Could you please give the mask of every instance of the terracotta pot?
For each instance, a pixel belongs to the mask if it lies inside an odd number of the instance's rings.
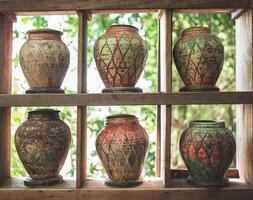
[[[50,184],[61,181],[62,178],[59,173],[65,161],[68,151],[71,140],[71,135],[69,127],[59,118],[59,111],[50,109],[38,109],[40,110],[29,111],[27,120],[17,129],[15,137],[15,141],[17,152],[25,168],[29,174],[31,178],[26,180],[25,183],[27,185],[46,184]]]
[[[208,90],[219,91],[219,88],[215,87],[215,85],[221,72],[224,60],[224,48],[219,38],[211,33],[210,28],[200,27],[195,27],[184,30],[181,37],[174,47],[173,51],[173,55],[176,66],[179,73],[186,87],[182,88],[181,87],[181,91],[197,90],[198,91]]]
[[[97,138],[96,143],[96,148],[101,161],[106,171],[109,178],[105,183],[112,186],[131,186],[136,185],[141,183],[140,176],[143,168],[145,156],[148,148],[148,136],[145,130],[139,123],[137,118],[133,115],[127,115],[113,115],[106,118],[106,124],[104,129],[100,133]]]
[[[147,56],[147,46],[144,40],[139,36],[137,28],[129,25],[114,25],[107,28],[105,34],[98,38],[95,44],[94,49],[94,55],[97,67],[100,75],[107,89],[104,89],[103,92],[118,92],[123,91],[140,92],[143,91],[139,88],[134,88],[134,87],[140,76],[142,72],[146,62]]]
[[[236,146],[234,138],[231,132],[225,126],[225,122],[209,121],[201,121],[191,121],[188,128],[184,131],[180,139],[180,151],[183,159],[191,175],[188,180],[193,183],[204,186],[221,186],[227,184],[228,180],[224,178],[224,174],[231,164],[236,150]]]
[[[30,89],[26,91],[27,93],[48,92],[53,92],[64,93],[64,90],[60,89],[62,83],[68,69],[69,65],[70,58],[70,54],[68,49],[66,45],[61,41],[62,32],[54,30],[46,29],[40,29],[28,31],[28,41],[25,42],[20,51],[19,55],[21,67],[30,87]]]

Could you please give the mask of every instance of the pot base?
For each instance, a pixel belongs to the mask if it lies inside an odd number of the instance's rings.
[[[65,93],[63,89],[59,88],[31,88],[27,90],[26,89],[26,94],[30,94],[43,93]]]
[[[64,182],[63,181],[63,177],[60,175],[59,175],[55,178],[54,178],[43,180],[34,180],[30,178],[32,177],[27,177],[24,181],[24,185],[28,187],[44,186],[54,185],[60,183]]]
[[[115,187],[132,187],[140,185],[143,181],[142,179],[133,180],[117,181],[109,180],[111,179],[106,179],[105,181],[105,185]]]
[[[222,187],[227,186],[229,182],[228,179],[229,178],[224,177],[222,181],[218,182],[198,182],[193,179],[192,176],[189,176],[187,179],[188,182],[193,185],[197,185],[201,187]]]
[[[138,87],[112,87],[110,88],[104,88],[102,91],[102,93],[127,93],[129,92],[140,93],[144,91],[140,88]]]
[[[186,87],[187,86],[180,88],[179,92],[180,91],[181,92],[210,92],[215,91],[213,92],[217,91],[221,91],[220,90],[218,87],[214,86],[200,88],[196,88]]]

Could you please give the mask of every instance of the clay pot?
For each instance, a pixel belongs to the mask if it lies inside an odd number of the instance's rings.
[[[71,135],[69,127],[59,118],[59,111],[50,109],[38,109],[40,110],[29,111],[27,120],[18,127],[15,137],[15,141],[17,152],[26,170],[29,174],[31,178],[26,180],[25,184],[29,186],[44,184],[50,184],[55,183],[61,181],[62,178],[59,173],[66,159],[70,144],[71,140]]]
[[[191,121],[188,128],[184,131],[180,139],[180,149],[181,155],[191,175],[188,179],[191,183],[193,183],[204,186],[222,186],[227,184],[228,180],[224,178],[224,174],[231,164],[235,154],[236,146],[234,138],[230,130],[227,129],[224,122],[210,121],[204,121],[201,120],[197,121]]]
[[[126,91],[135,92],[140,92],[143,90],[134,87],[140,76],[142,72],[146,62],[147,56],[147,47],[146,42],[139,36],[137,28],[129,25],[114,25],[107,28],[105,34],[99,37],[96,42],[94,48],[94,55],[97,67],[100,75],[106,87],[102,92],[122,92]]]
[[[224,60],[224,48],[219,38],[211,33],[210,28],[200,27],[195,27],[184,30],[181,37],[174,47],[173,51],[173,55],[176,66],[179,73],[186,87],[181,88],[180,91],[219,91],[219,88],[215,87],[215,85],[221,72]]]
[[[148,148],[148,136],[145,130],[139,123],[137,118],[133,115],[113,115],[106,118],[105,128],[101,131],[96,140],[96,148],[101,161],[106,171],[109,178],[105,183],[111,186],[131,186],[140,184],[142,182],[140,178],[141,173],[143,168],[145,156]]]
[[[35,93],[42,92],[49,93],[47,92],[58,93],[64,93],[64,90],[60,89],[62,83],[68,69],[69,65],[70,58],[70,54],[68,49],[66,45],[61,41],[62,32],[54,30],[46,29],[39,29],[37,30],[32,30],[27,32],[28,36],[28,41],[25,42],[20,51],[19,57],[21,66],[24,74],[29,85],[30,89],[25,92],[28,93]]]

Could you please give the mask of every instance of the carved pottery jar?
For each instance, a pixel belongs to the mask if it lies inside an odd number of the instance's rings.
[[[146,62],[147,56],[147,47],[146,42],[139,36],[137,28],[129,25],[113,25],[106,29],[106,32],[100,37],[97,40],[94,47],[94,55],[97,67],[100,75],[106,87],[102,92],[141,92],[143,89],[134,87],[140,76],[142,72]]]
[[[231,131],[226,128],[224,122],[199,120],[197,121],[191,121],[188,128],[184,131],[180,139],[180,152],[183,159],[190,173],[190,177],[188,177],[188,181],[195,184],[203,186],[222,186],[228,184],[228,180],[224,177],[225,171],[229,168],[234,156],[236,149],[235,139],[234,138]]]
[[[69,50],[66,45],[62,42],[61,38],[62,32],[54,30],[48,29],[40,29],[28,31],[28,41],[25,42],[20,51],[19,57],[22,70],[30,87],[31,88],[25,92],[28,93],[40,93],[38,92],[47,93],[64,93],[64,90],[60,89],[61,85],[63,81],[69,66],[70,56]]]
[[[221,72],[224,60],[224,48],[219,38],[211,33],[210,28],[200,27],[195,27],[184,30],[181,37],[174,47],[173,51],[173,55],[176,66],[179,73],[186,87],[181,88],[180,91],[220,91],[215,85]]]
[[[123,115],[113,115],[106,118],[106,124],[104,129],[100,133],[97,138],[96,143],[96,148],[101,161],[109,177],[110,178],[106,180],[105,184],[112,186],[132,186],[140,184],[142,181],[140,177],[143,167],[146,153],[148,148],[148,136],[145,130],[139,123],[138,119],[133,115],[121,114]]]
[[[62,178],[59,173],[65,161],[69,148],[71,140],[71,135],[69,127],[59,118],[59,111],[50,109],[37,109],[39,110],[30,111],[28,114],[28,119],[18,127],[15,137],[15,141],[17,152],[25,168],[29,174],[31,178],[25,179],[25,185],[29,186],[40,185],[44,185],[53,184],[61,181]]]

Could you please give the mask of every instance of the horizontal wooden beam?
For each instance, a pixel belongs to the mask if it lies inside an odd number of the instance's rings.
[[[253,0],[211,0],[174,0],[135,0],[137,1],[129,0],[88,0],[84,1],[76,0],[25,0],[27,1],[19,0],[0,0],[0,12],[3,11],[52,11],[59,10],[57,11],[66,10],[83,10],[87,9],[92,10],[104,10],[127,9],[186,9],[190,9],[203,8],[208,9],[213,8],[217,9],[232,8],[252,8],[253,4]]]
[[[204,93],[136,93],[103,94],[71,94],[67,95],[59,94],[45,94],[23,95],[12,95],[0,94],[0,106],[13,106],[11,107],[20,106],[28,107],[31,106],[97,106],[106,106],[129,105],[180,105],[203,104],[253,104],[253,92],[206,92]]]
[[[200,188],[194,187],[188,184],[184,178],[179,180],[173,180],[171,185],[174,187],[168,188],[163,188],[159,182],[160,187],[155,186],[152,184],[149,185],[153,187],[145,187],[141,186],[129,188],[112,188],[102,185],[97,186],[94,188],[70,189],[60,189],[38,188],[31,189],[23,188],[25,189],[15,188],[9,189],[5,188],[0,190],[0,200],[34,200],[32,199],[41,200],[47,199],[54,200],[77,200],[81,199],[100,200],[109,200],[117,198],[121,200],[137,199],[148,200],[199,200],[203,199],[208,200],[238,200],[238,197],[244,200],[252,200],[253,192],[253,188],[251,188],[244,183],[237,180],[230,180],[230,186],[223,188]]]

